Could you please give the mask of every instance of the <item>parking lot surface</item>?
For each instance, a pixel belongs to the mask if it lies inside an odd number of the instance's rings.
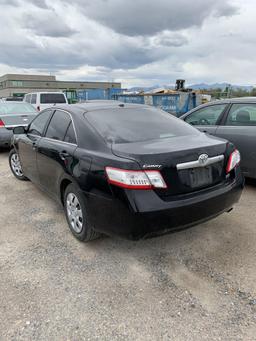
[[[133,242],[114,238],[104,237],[88,244],[77,241],[70,233],[61,207],[29,182],[20,182],[13,177],[8,167],[8,152],[0,152],[0,340],[61,340],[65,341],[96,340],[256,340],[256,184],[252,182],[247,184],[240,202],[231,213],[223,215],[211,221],[183,231],[156,238]]]

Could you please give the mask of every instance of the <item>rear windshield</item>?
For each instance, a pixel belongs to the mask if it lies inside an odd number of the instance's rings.
[[[127,143],[169,138],[180,136],[196,135],[200,133],[194,128],[164,111],[154,108],[141,107],[143,108],[134,107],[136,108],[115,108],[93,111],[86,113],[85,116],[91,124],[107,142],[117,143]]]
[[[20,103],[9,102],[7,103],[0,103],[0,113],[3,114],[9,114],[22,113],[26,113],[35,112],[35,110],[33,106],[29,104],[24,102]]]
[[[66,103],[66,100],[64,94],[59,94],[53,93],[51,94],[41,94],[40,97],[40,103],[43,104],[49,104],[62,103]]]

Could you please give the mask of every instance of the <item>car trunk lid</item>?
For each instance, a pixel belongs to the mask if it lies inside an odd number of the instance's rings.
[[[156,190],[161,197],[167,197],[171,195],[190,193],[203,188],[211,187],[225,180],[226,175],[225,172],[227,141],[208,136],[204,134],[199,134],[201,135],[176,137],[166,139],[142,142],[117,144],[112,144],[112,150],[115,155],[128,158],[137,162],[142,169],[152,169],[160,171],[166,183],[168,188],[164,190]],[[204,161],[200,161],[199,158],[201,155],[208,160],[204,165]]]
[[[5,128],[10,129],[14,128],[16,126],[27,126],[31,121],[37,114],[38,113],[33,112],[29,113],[31,112],[22,113],[14,112],[15,113],[1,114],[0,112],[0,118],[1,120],[4,124]]]

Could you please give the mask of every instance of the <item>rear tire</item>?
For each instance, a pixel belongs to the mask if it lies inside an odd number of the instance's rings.
[[[9,165],[12,172],[14,176],[18,179],[22,181],[28,181],[28,178],[24,176],[19,156],[15,149],[12,149],[9,154]]]
[[[94,230],[88,221],[88,216],[86,208],[85,201],[83,197],[80,193],[79,189],[75,184],[71,184],[67,186],[64,195],[64,206],[66,218],[70,229],[72,233],[77,239],[81,241],[86,242],[96,239],[101,235]]]

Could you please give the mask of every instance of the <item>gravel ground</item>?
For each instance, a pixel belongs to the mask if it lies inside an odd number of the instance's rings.
[[[248,183],[239,205],[229,214],[224,214],[216,219],[184,231],[157,238],[134,242],[106,237],[88,244],[80,243],[70,233],[61,207],[50,199],[30,182],[20,182],[11,175],[8,165],[8,153],[2,151],[0,158],[0,340],[33,340],[69,341],[94,340],[256,340],[256,183]]]

